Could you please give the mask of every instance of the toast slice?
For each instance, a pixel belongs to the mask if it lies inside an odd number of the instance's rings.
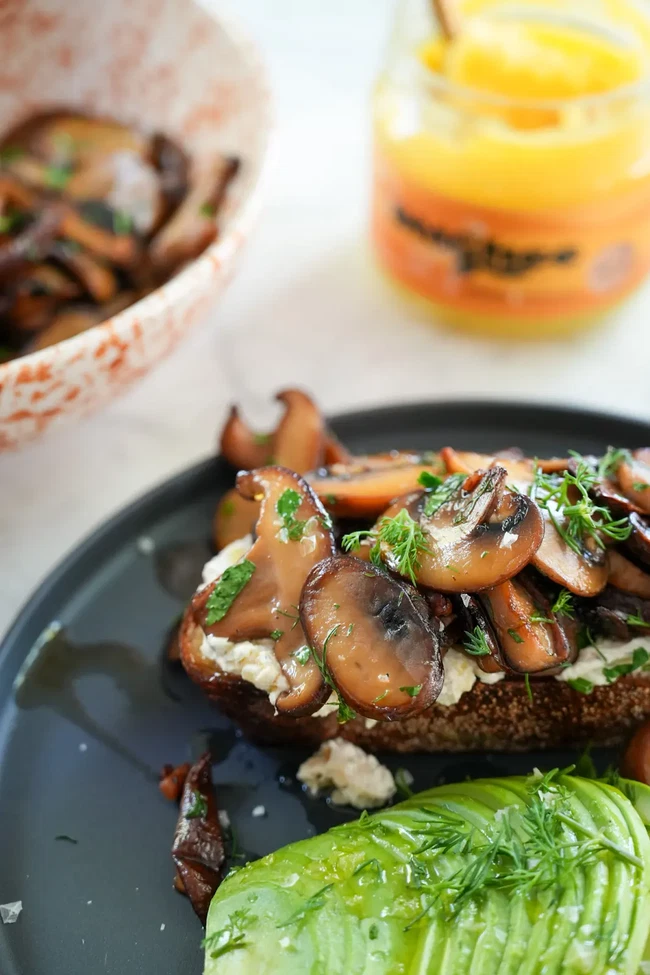
[[[476,683],[454,706],[435,705],[413,717],[391,722],[373,722],[360,717],[339,725],[335,712],[324,717],[293,718],[277,714],[266,694],[238,676],[215,670],[214,662],[201,654],[202,632],[189,611],[185,615],[179,636],[183,664],[190,677],[199,684],[210,699],[254,741],[261,744],[287,744],[315,746],[328,739],[342,737],[371,752],[477,752],[481,751],[522,752],[568,746],[583,747],[589,745],[614,746],[623,742],[645,721],[650,719],[650,679],[632,674],[621,678],[611,685],[595,687],[591,694],[582,694],[563,682],[550,678],[531,681],[532,703],[523,681],[507,678],[495,684]]]

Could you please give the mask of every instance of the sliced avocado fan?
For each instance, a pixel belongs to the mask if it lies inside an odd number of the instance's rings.
[[[650,929],[650,788],[620,780],[617,786],[554,771],[544,775],[481,780],[433,788],[389,809],[284,848],[230,875],[215,894],[209,913],[205,941],[205,975],[529,975],[636,975],[641,971]]]

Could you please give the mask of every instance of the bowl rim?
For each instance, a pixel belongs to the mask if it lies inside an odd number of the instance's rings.
[[[129,327],[134,318],[146,320],[159,315],[183,300],[191,291],[200,292],[203,285],[221,268],[226,272],[230,269],[237,253],[246,239],[259,213],[264,185],[263,177],[269,163],[269,150],[275,121],[269,68],[258,43],[237,18],[228,10],[218,9],[206,0],[191,0],[206,16],[219,23],[243,59],[254,70],[261,93],[261,124],[258,150],[248,169],[248,187],[240,204],[236,207],[224,233],[169,280],[111,317],[76,335],[39,350],[0,363],[0,395],[4,385],[11,382],[25,368],[38,370],[39,366],[52,360],[65,347],[66,357],[74,358],[84,347],[90,335],[94,345],[100,345],[121,333],[123,327]],[[230,279],[226,276],[224,286]]]

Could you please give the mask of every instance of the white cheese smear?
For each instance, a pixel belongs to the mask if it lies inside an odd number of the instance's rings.
[[[316,796],[329,789],[333,790],[330,796],[332,803],[339,805],[347,804],[359,809],[374,808],[385,805],[395,795],[396,786],[391,772],[372,755],[341,737],[323,743],[315,754],[298,768],[297,777],[307,788],[311,795]]]
[[[273,706],[281,693],[290,688],[275,656],[273,640],[242,641],[233,643],[224,638],[208,635],[203,636],[202,653],[226,673],[237,674],[268,694]],[[603,669],[620,664],[631,663],[634,650],[642,646],[650,654],[650,636],[643,636],[624,643],[597,639],[594,646],[583,648],[576,662],[555,675],[557,680],[569,681],[581,678],[597,686],[609,684]],[[444,684],[436,703],[445,707],[452,707],[473,687],[477,680],[489,685],[505,679],[505,672],[487,673],[482,671],[475,659],[460,651],[452,648],[444,656]],[[205,565],[203,571],[203,585],[213,582],[228,568],[247,556],[254,540],[250,534],[228,545]],[[337,699],[335,694],[312,717],[320,718],[328,716],[336,707]],[[501,543],[507,546],[517,538],[513,533],[504,533],[514,536]],[[634,671],[638,674],[650,678],[650,671]],[[366,719],[366,728],[376,723],[371,719]]]

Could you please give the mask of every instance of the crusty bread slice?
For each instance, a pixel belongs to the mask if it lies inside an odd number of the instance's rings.
[[[621,678],[614,684],[596,688],[588,695],[579,693],[563,682],[550,678],[531,681],[532,703],[523,680],[507,679],[495,684],[477,683],[452,707],[435,705],[423,713],[400,721],[371,724],[361,717],[339,725],[335,713],[324,717],[292,718],[276,714],[266,694],[237,676],[215,671],[213,662],[201,655],[202,632],[188,611],[185,616],[179,637],[183,664],[189,675],[219,707],[251,739],[262,744],[291,744],[315,746],[327,739],[341,736],[369,751],[416,752],[471,752],[482,751],[521,752],[559,747],[584,747],[589,744],[608,746],[620,744],[650,716],[650,678],[631,675]]]

